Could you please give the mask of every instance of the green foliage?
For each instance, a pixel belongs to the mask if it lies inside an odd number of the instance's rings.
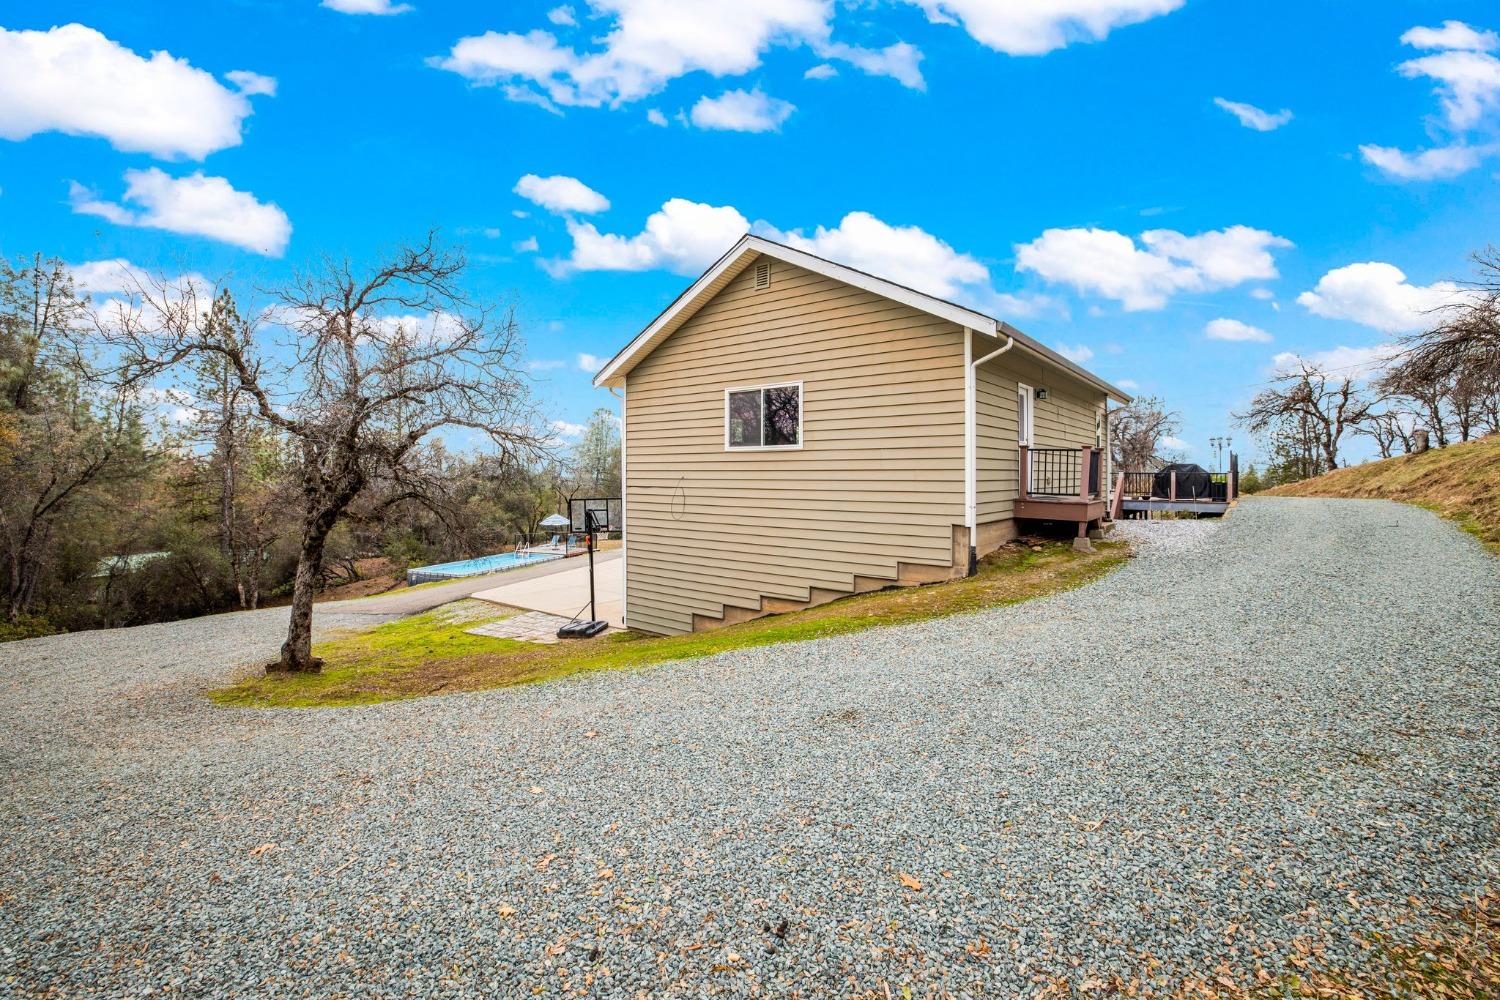
[[[1251,464],[1245,472],[1239,477],[1239,491],[1243,494],[1252,494],[1260,492],[1267,488],[1261,476],[1256,469],[1255,465]]]

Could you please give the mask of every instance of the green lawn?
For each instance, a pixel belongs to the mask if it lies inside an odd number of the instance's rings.
[[[1121,565],[1130,555],[1124,543],[1097,543],[1095,553],[1078,554],[1066,542],[1047,542],[1037,552],[1026,546],[1008,546],[982,561],[975,576],[947,583],[893,589],[844,599],[801,612],[763,618],[728,627],[683,636],[655,637],[629,631],[549,646],[469,635],[464,630],[480,622],[497,620],[513,613],[475,601],[462,602],[317,645],[313,652],[324,659],[323,673],[315,675],[271,674],[211,692],[210,698],[223,705],[254,707],[308,707],[354,705],[543,681],[591,670],[636,668],[743,648],[819,638],[876,627],[930,619],[1011,604],[1083,585]]]

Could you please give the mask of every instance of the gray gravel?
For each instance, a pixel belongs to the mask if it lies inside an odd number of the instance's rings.
[[[1064,595],[979,615],[519,689],[342,710],[267,712],[215,709],[194,693],[265,644],[250,616],[235,616],[238,638],[202,623],[0,646],[0,993],[382,996],[633,995],[930,993],[1007,996],[1064,975],[1077,987],[1100,981],[1280,972],[1298,940],[1332,964],[1360,961],[1352,931],[1404,915],[1408,897],[1439,906],[1494,882],[1500,794],[1500,566],[1470,539],[1421,510],[1382,502],[1251,499],[1186,551],[1156,544],[1105,581]]]

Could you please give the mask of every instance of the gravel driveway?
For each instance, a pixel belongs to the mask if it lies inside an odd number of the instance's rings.
[[[214,708],[195,692],[261,650],[249,615],[232,640],[199,622],[0,646],[0,992],[139,995],[147,989],[224,996],[491,996],[571,993],[889,995],[1010,995],[1064,975],[1077,987],[1118,974],[1123,980],[1281,972],[1300,944],[1331,964],[1359,960],[1351,931],[1494,884],[1500,786],[1500,563],[1428,512],[1384,502],[1250,499],[1221,524],[1162,522],[1125,529],[1146,539],[1141,556],[1100,583],[1035,603],[954,619],[525,688],[352,709],[263,712]]]

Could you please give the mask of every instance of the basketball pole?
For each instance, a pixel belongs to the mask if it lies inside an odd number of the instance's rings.
[[[595,524],[593,511],[585,509],[585,515],[586,539],[589,563],[590,599],[590,621],[597,621],[597,615],[595,596],[594,530]]]

